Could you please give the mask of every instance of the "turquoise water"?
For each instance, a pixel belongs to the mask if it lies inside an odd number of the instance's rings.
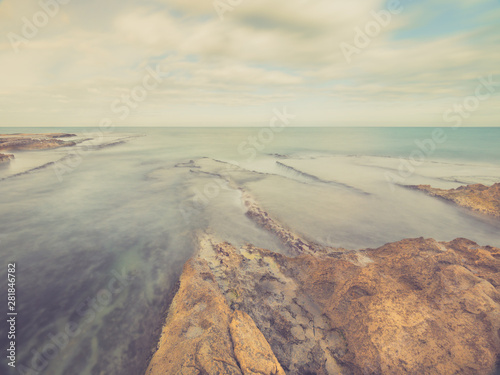
[[[491,183],[500,181],[500,128],[443,129],[448,140],[433,146],[425,140],[432,138],[432,128],[288,128],[279,133],[261,132],[260,128],[115,128],[98,142],[87,141],[73,148],[36,152],[17,152],[15,162],[0,168],[0,255],[4,280],[7,262],[16,262],[18,278],[18,371],[13,371],[1,361],[1,374],[34,373],[55,375],[92,374],[140,374],[144,369],[158,336],[169,294],[180,274],[183,264],[195,251],[196,231],[209,229],[220,238],[238,245],[250,242],[280,252],[285,251],[276,238],[258,228],[245,217],[238,190],[227,186],[218,176],[224,165],[213,160],[233,164],[228,173],[238,186],[253,194],[269,213],[300,234],[324,244],[356,249],[372,247],[409,237],[432,237],[442,241],[464,236],[485,245],[500,246],[498,222],[405,188],[399,185],[427,183],[445,189],[467,183]],[[57,128],[1,128],[0,133],[25,132],[72,132],[83,138],[97,129]],[[197,162],[201,168],[175,167],[191,160]],[[2,324],[1,341],[6,337]]]
[[[275,133],[273,141],[265,146],[268,152],[297,152],[301,151],[328,152],[336,154],[352,154],[381,156],[406,157],[416,148],[415,141],[432,138],[432,133],[436,128],[425,127],[419,128],[396,128],[392,127],[380,128],[366,127],[368,128],[288,128],[279,133]],[[441,128],[448,140],[444,143],[439,145],[432,156],[437,159],[450,159],[455,160],[497,162],[500,158],[500,128]],[[237,155],[237,146],[249,136],[258,136],[259,128],[130,128],[113,128],[110,134],[117,133],[124,133],[147,134],[154,137],[166,146],[173,146],[166,139],[176,142],[179,150],[184,144],[198,148],[205,138],[215,143],[211,144],[231,154]],[[5,127],[0,129],[1,133],[17,133],[21,132],[30,133],[62,132],[82,134],[86,132],[98,131],[98,128],[11,128]],[[155,151],[164,150],[159,143],[152,142],[157,147]],[[205,148],[208,152],[211,147]]]

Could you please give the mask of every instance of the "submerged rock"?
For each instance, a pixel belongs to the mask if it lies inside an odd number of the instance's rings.
[[[4,154],[0,153],[0,163],[6,163],[10,162],[10,160],[14,159],[14,155],[10,154]]]

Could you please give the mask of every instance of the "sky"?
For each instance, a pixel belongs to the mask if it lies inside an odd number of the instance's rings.
[[[293,114],[295,126],[500,126],[500,0],[186,0],[23,0],[0,0],[0,126],[97,126],[106,120],[117,126],[262,126],[268,123],[276,110]]]

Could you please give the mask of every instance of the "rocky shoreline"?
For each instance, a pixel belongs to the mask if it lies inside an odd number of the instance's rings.
[[[462,207],[484,214],[500,218],[500,183],[496,183],[489,187],[482,184],[477,184],[458,187],[459,188],[449,190],[433,188],[429,185],[408,186],[410,188],[422,191],[431,196],[440,198],[451,202]]]
[[[33,134],[17,133],[15,134],[0,134],[0,151],[34,151],[52,149],[63,147],[68,147],[76,145],[76,142],[72,141],[65,141],[58,138],[67,138],[76,136],[75,134],[59,133]],[[8,154],[0,153],[0,165],[9,165],[7,164],[16,157],[12,154]]]
[[[324,247],[302,238],[274,219],[244,190],[242,197],[249,218],[278,237],[291,251],[286,255],[248,245],[238,248],[208,232],[198,234],[198,253],[185,264],[178,291],[170,307],[158,348],[151,361],[146,374],[384,374],[491,374],[497,366],[500,356],[500,249],[476,244],[466,239],[443,242],[421,238],[403,240],[377,248],[358,251]]]
[[[35,134],[29,134],[19,133],[17,134],[0,134],[0,151],[24,151],[41,150],[72,146],[76,145],[76,142],[70,141],[65,141],[58,138],[67,138],[76,136],[75,134],[59,133]]]

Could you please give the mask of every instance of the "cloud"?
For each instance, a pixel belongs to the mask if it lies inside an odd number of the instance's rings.
[[[18,53],[14,52],[7,36],[11,32],[22,34],[23,18],[31,19],[41,8],[37,1],[20,2],[5,0],[0,3],[0,34],[5,36],[0,42],[0,93],[1,125],[91,124],[108,111],[111,103],[140,82],[147,66],[160,65],[165,73],[163,83],[134,114],[136,120],[144,116],[148,123],[166,123],[162,119],[167,117],[175,124],[181,112],[172,110],[174,106],[186,108],[181,120],[192,119],[193,123],[200,120],[200,105],[212,108],[202,112],[237,123],[242,120],[237,111],[248,114],[250,122],[263,116],[255,111],[258,106],[264,114],[274,104],[288,103],[308,118],[330,124],[341,124],[348,118],[358,123],[371,122],[375,112],[380,119],[404,126],[408,123],[408,115],[428,125],[447,104],[471,92],[479,76],[500,75],[499,27],[500,13],[489,1],[444,1],[436,8],[435,3],[425,0],[417,3],[404,1],[402,13],[392,15],[389,24],[380,27],[380,32],[347,63],[340,43],[355,45],[356,29],[364,30],[374,19],[374,13],[384,11],[387,3],[377,0],[350,1],[327,0],[245,0],[225,13],[223,22],[214,8],[213,1],[199,0],[124,1],[112,0],[105,3],[92,0],[61,5],[59,11]],[[445,11],[453,12],[457,24],[444,29],[427,18]],[[481,125],[492,125],[499,122],[489,105],[484,104]],[[69,113],[79,113],[80,118],[67,117]]]

